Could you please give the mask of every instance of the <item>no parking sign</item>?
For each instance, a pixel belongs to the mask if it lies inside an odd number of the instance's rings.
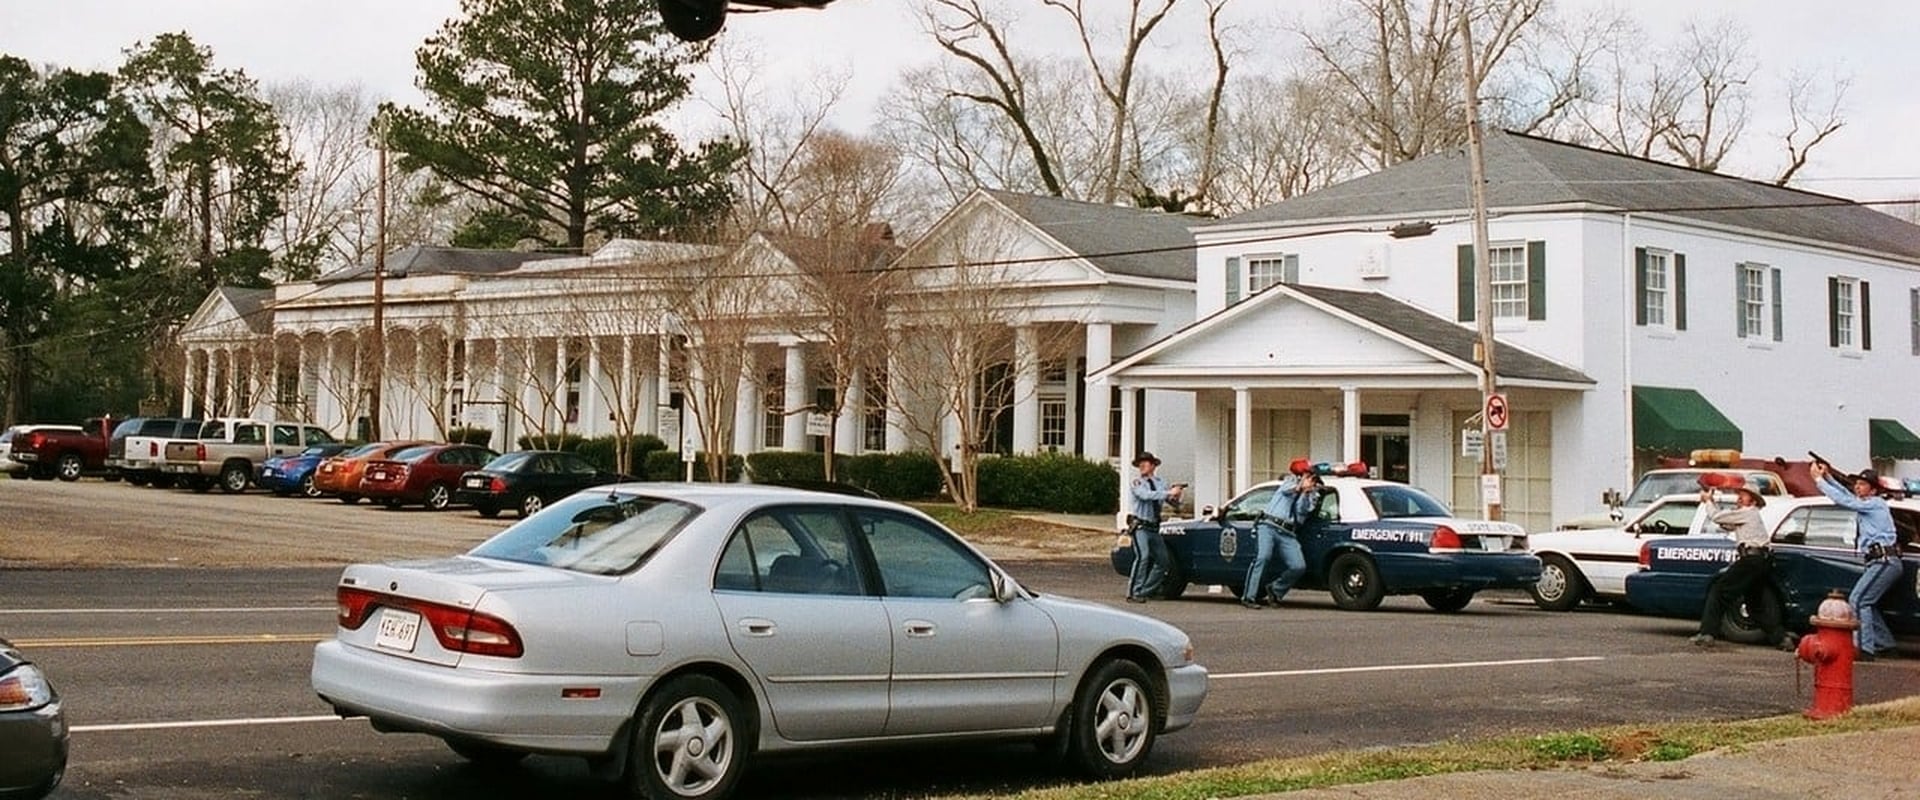
[[[1503,431],[1507,429],[1509,418],[1509,409],[1507,397],[1504,393],[1495,393],[1487,396],[1484,412],[1488,430],[1493,431]]]

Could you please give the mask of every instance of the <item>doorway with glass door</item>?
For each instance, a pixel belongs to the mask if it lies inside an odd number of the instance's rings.
[[[1367,464],[1369,477],[1406,484],[1410,480],[1411,424],[1410,414],[1361,414],[1360,458]]]

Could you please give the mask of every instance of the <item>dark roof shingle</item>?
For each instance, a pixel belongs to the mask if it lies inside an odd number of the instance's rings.
[[[1100,269],[1108,273],[1136,277],[1195,282],[1194,236],[1188,229],[1199,219],[1179,214],[990,189],[982,191]]]
[[[1285,284],[1285,288],[1355,315],[1405,338],[1425,345],[1461,361],[1475,364],[1474,351],[1479,338],[1476,332],[1428,311],[1377,292],[1349,290],[1318,286]],[[1580,371],[1495,339],[1494,349],[1496,370],[1499,378],[1593,384],[1594,380]]]

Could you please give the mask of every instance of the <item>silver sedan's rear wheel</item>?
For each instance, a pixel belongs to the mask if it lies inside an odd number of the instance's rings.
[[[1147,673],[1136,662],[1120,659],[1098,664],[1074,700],[1069,722],[1067,756],[1071,766],[1095,778],[1112,779],[1131,775],[1150,754],[1155,739],[1159,713]]]
[[[734,693],[716,679],[701,675],[688,675],[671,680],[648,698],[639,714],[629,773],[634,794],[656,800],[705,800],[727,796],[745,766],[748,745],[746,724]]]

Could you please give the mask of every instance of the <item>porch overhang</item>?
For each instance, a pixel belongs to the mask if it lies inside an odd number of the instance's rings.
[[[1871,459],[1891,459],[1895,460],[1920,459],[1920,436],[1895,419],[1873,418],[1868,420],[1870,452]]]
[[[1632,386],[1634,449],[1680,453],[1698,449],[1742,449],[1744,432],[1694,389],[1664,387]]]

